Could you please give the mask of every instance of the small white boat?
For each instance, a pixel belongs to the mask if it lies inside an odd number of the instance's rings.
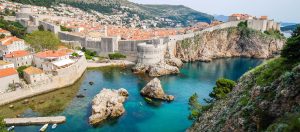
[[[53,124],[51,128],[54,129],[57,127],[57,124]]]
[[[12,131],[15,127],[16,126],[12,126],[8,128],[7,131]]]
[[[44,132],[48,127],[49,124],[45,124],[45,126],[44,124],[40,130],[40,132]]]

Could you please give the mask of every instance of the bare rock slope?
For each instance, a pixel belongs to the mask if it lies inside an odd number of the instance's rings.
[[[267,58],[272,57],[274,53],[278,52],[283,46],[285,42],[285,39],[272,36],[262,33],[262,32],[249,29],[245,30],[241,30],[235,27],[231,28],[220,29],[210,32],[205,32],[201,34],[197,35],[193,38],[186,39],[177,42],[176,49],[176,57],[179,58],[185,62],[194,61],[210,61],[215,58],[230,57],[236,57],[240,56],[244,57],[263,58]]]

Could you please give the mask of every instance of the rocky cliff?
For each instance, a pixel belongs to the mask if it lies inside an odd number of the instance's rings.
[[[300,124],[300,67],[299,63],[294,63],[292,64],[285,62],[283,58],[277,58],[271,60],[260,66],[250,71],[241,77],[237,85],[229,95],[224,99],[218,100],[211,104],[211,108],[203,112],[199,118],[188,131],[229,131],[227,132],[236,131],[298,131]]]
[[[176,49],[176,57],[181,59],[186,62],[199,60],[202,61],[210,61],[215,58],[228,57],[242,56],[246,57],[263,58],[267,58],[272,57],[272,55],[280,50],[285,42],[285,39],[276,37],[257,31],[249,29],[241,29],[231,27],[233,28],[228,28],[216,30],[211,32],[205,32],[195,36],[195,37],[183,40],[177,42]]]

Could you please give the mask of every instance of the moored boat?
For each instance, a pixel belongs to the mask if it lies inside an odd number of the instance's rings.
[[[12,131],[15,127],[16,126],[12,126],[8,128],[7,131]]]
[[[57,124],[53,124],[51,128],[54,129],[57,127]]]
[[[44,132],[48,127],[49,124],[45,124],[45,126],[44,124],[40,130],[40,132]]]

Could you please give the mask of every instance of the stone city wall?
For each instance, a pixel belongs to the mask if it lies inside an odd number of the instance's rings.
[[[39,25],[42,25],[43,26],[45,30],[50,30],[50,31],[55,33],[56,35],[60,30],[60,26],[55,25],[55,24],[43,21],[39,21]]]
[[[82,56],[73,64],[65,68],[57,70],[58,71],[53,74],[55,75],[48,75],[46,80],[41,82],[33,83],[35,84],[26,85],[25,88],[19,89],[16,91],[11,92],[2,94],[0,94],[0,105],[8,104],[9,103],[22,99],[32,97],[37,95],[46,93],[62,88],[72,85],[82,76],[85,71],[87,67],[87,62],[84,56]]]

